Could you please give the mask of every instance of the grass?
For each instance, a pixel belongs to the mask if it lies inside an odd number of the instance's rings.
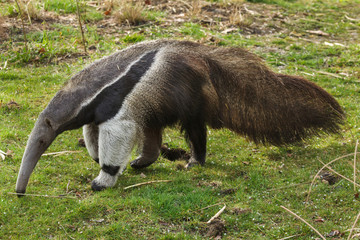
[[[59,239],[208,239],[208,226],[204,223],[222,208],[222,204],[203,210],[199,209],[218,203],[225,203],[228,208],[219,216],[227,228],[222,234],[222,239],[279,239],[291,236],[295,239],[314,239],[318,237],[310,228],[280,207],[284,206],[302,217],[327,238],[332,230],[339,230],[340,234],[337,238],[347,238],[360,208],[358,190],[354,191],[352,184],[342,179],[332,186],[317,179],[311,193],[309,205],[305,203],[310,183],[322,165],[319,161],[328,162],[340,156],[354,152],[355,143],[360,137],[359,107],[360,49],[358,42],[359,22],[347,19],[345,15],[355,20],[359,14],[359,1],[284,1],[270,0],[265,4],[247,1],[246,8],[259,13],[252,16],[250,23],[238,25],[238,30],[223,31],[235,27],[227,20],[231,13],[229,4],[235,4],[243,12],[242,2],[222,1],[202,2],[202,6],[209,4],[208,8],[217,10],[218,15],[213,16],[211,11],[199,10],[181,15],[171,10],[184,9],[175,4],[159,9],[156,4],[144,7],[144,16],[148,16],[143,24],[138,26],[111,24],[113,16],[106,16],[97,8],[86,5],[85,18],[92,12],[94,17],[87,21],[85,32],[90,50],[88,56],[83,53],[80,35],[71,1],[46,0],[37,5],[39,13],[54,13],[62,17],[26,24],[29,50],[24,50],[24,42],[20,22],[6,9],[16,9],[14,2],[0,1],[0,10],[9,26],[6,30],[9,36],[0,42],[0,151],[12,150],[13,154],[0,161],[0,213],[0,238],[9,239],[25,238],[30,239],[54,238]],[[82,137],[81,129],[61,134],[47,152],[71,150],[80,152],[58,156],[45,156],[41,158],[31,177],[27,193],[54,196],[62,194],[76,198],[16,197],[6,193],[14,191],[17,175],[28,136],[38,115],[69,77],[93,61],[136,42],[160,38],[187,39],[214,45],[241,46],[261,56],[267,64],[277,72],[300,75],[318,84],[334,95],[346,111],[347,119],[340,135],[316,137],[302,144],[286,148],[267,146],[258,146],[227,130],[208,130],[208,150],[206,166],[184,171],[180,166],[183,162],[170,162],[160,157],[154,165],[141,171],[128,168],[120,178],[115,187],[102,192],[93,192],[90,188],[90,181],[98,175],[99,167],[78,144],[78,138]],[[173,147],[189,148],[176,127],[166,129],[162,140]],[[349,157],[333,164],[332,168],[351,179],[353,175],[353,157]],[[125,190],[125,186],[153,180],[172,180],[167,183],[158,183]],[[210,23],[201,20],[207,16],[217,18],[221,23]],[[320,30],[330,36],[318,36],[307,31]],[[11,107],[6,104],[14,100],[20,107]],[[227,16],[219,16],[219,12],[227,12]],[[242,12],[245,19],[249,13]]]

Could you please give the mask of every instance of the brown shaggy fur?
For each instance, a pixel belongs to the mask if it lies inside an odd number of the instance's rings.
[[[291,144],[302,140],[311,135],[316,135],[322,132],[332,133],[337,132],[344,118],[344,114],[340,106],[334,98],[319,86],[300,77],[281,74],[277,74],[268,69],[258,57],[244,50],[236,48],[219,48],[209,52],[209,59],[210,78],[218,97],[218,109],[223,126],[248,137],[256,143],[269,143],[275,145]]]

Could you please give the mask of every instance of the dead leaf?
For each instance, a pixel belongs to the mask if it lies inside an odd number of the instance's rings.
[[[358,192],[354,194],[354,198],[356,199],[360,199],[359,198],[360,193]]]
[[[326,236],[328,237],[332,237],[341,236],[341,234],[339,230],[331,230],[331,232]]]
[[[46,52],[45,48],[40,48],[38,52],[39,54],[44,53]]]
[[[320,30],[309,30],[305,32],[313,34],[320,36],[329,36],[331,35]]]
[[[242,209],[240,208],[233,208],[232,211],[234,214],[239,215],[250,213],[253,211],[249,208]]]
[[[6,155],[6,156],[11,157],[15,156],[14,155],[14,152],[11,150],[7,150]]]
[[[233,32],[238,31],[238,28],[229,28],[224,30],[220,33],[224,34],[227,34]]]
[[[330,185],[333,185],[341,179],[336,175],[335,175],[330,172],[326,171],[322,171],[319,175],[319,176],[322,181],[322,182],[326,183]]]
[[[79,138],[78,141],[78,145],[81,147],[86,147],[85,142],[86,141],[82,138]]]
[[[13,100],[11,100],[11,101],[6,104],[6,105],[8,108],[9,109],[16,109],[14,108],[19,109],[20,107],[20,105],[16,102]]]
[[[325,220],[323,218],[319,217],[318,217],[313,221],[318,222],[325,222]]]
[[[236,192],[236,189],[234,188],[228,188],[230,189],[225,189],[220,191],[220,194],[225,195],[227,195],[232,194]]]
[[[111,9],[110,9],[106,11],[105,10],[104,15],[110,15],[111,13]]]

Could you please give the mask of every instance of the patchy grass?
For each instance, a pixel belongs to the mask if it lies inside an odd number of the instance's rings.
[[[116,23],[114,13],[119,7],[82,0],[82,14],[86,22],[84,27],[89,49],[88,56],[83,53],[73,1],[45,0],[36,5],[43,20],[26,22],[29,49],[25,50],[20,19],[16,15],[15,1],[0,1],[1,20],[0,67],[0,149],[9,154],[3,161],[0,157],[0,185],[0,238],[108,239],[206,239],[220,235],[225,239],[278,239],[291,236],[295,239],[314,239],[318,236],[306,225],[279,207],[284,206],[294,211],[330,239],[334,229],[340,232],[335,238],[346,238],[360,208],[359,193],[352,184],[340,178],[332,186],[322,179],[317,179],[310,195],[310,203],[305,203],[310,183],[322,165],[319,161],[328,162],[340,156],[354,152],[355,142],[359,139],[360,91],[359,1],[282,1],[278,0],[245,2],[232,0],[187,2],[154,0],[142,8],[146,21],[137,26]],[[244,47],[261,56],[275,71],[303,76],[323,87],[337,98],[346,111],[347,119],[341,134],[312,139],[303,144],[287,148],[257,146],[227,130],[208,130],[208,150],[206,166],[183,171],[183,161],[171,162],[161,158],[152,166],[141,171],[128,168],[113,189],[94,193],[90,188],[90,181],[98,175],[99,167],[78,144],[81,129],[61,134],[47,152],[70,150],[79,152],[57,156],[43,156],[31,177],[27,193],[54,196],[63,195],[70,198],[27,197],[20,198],[7,194],[14,191],[16,179],[27,138],[38,115],[66,80],[73,74],[94,60],[139,41],[160,38],[189,39],[207,44]],[[222,202],[228,206],[219,218],[225,223],[225,231],[210,236],[207,221],[223,206]],[[176,127],[165,129],[163,141],[174,147],[189,148]],[[337,171],[351,179],[353,178],[353,158],[349,157],[330,165]],[[168,183],[158,183],[125,190],[125,186],[152,180],[172,180]],[[202,209],[217,203],[214,207]],[[114,8],[108,15],[109,7]]]

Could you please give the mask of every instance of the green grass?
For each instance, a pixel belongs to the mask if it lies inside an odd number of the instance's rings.
[[[59,21],[45,21],[28,27],[27,35],[29,49],[25,51],[23,35],[20,30],[9,28],[10,37],[0,43],[0,151],[12,150],[14,155],[0,160],[0,239],[209,239],[207,222],[226,203],[227,207],[220,217],[226,228],[222,239],[279,239],[290,236],[294,239],[314,239],[318,237],[309,227],[279,207],[284,206],[294,211],[326,236],[333,230],[339,230],[342,235],[337,239],[346,239],[360,207],[360,203],[352,184],[343,179],[331,186],[317,179],[311,193],[309,205],[305,201],[310,183],[322,165],[319,161],[328,162],[340,156],[354,152],[355,143],[360,137],[360,84],[360,49],[357,34],[360,30],[360,24],[345,17],[358,18],[360,1],[271,1],[261,4],[246,2],[247,7],[260,13],[254,16],[254,26],[278,26],[281,30],[259,34],[246,34],[246,28],[224,34],[222,24],[206,24],[200,21],[202,15],[183,22],[166,23],[173,13],[146,9],[148,22],[139,26],[102,26],[106,20],[101,11],[87,6],[85,16],[93,15],[86,25],[87,47],[94,46],[86,56],[83,52],[81,38],[76,21],[71,24]],[[68,150],[80,152],[58,156],[45,156],[41,158],[30,179],[27,193],[54,196],[62,194],[76,198],[17,197],[7,192],[14,192],[17,175],[28,136],[38,115],[68,78],[95,60],[137,42],[161,38],[187,39],[216,45],[244,47],[260,55],[274,71],[303,76],[323,87],[337,99],[346,111],[347,119],[340,135],[316,137],[302,144],[286,148],[267,146],[258,146],[227,130],[208,130],[207,161],[205,167],[197,167],[184,171],[180,166],[183,162],[170,162],[161,157],[150,167],[138,172],[129,166],[113,188],[100,192],[92,192],[90,182],[98,175],[99,167],[78,144],[78,138],[82,138],[82,129],[66,132],[59,136],[47,151],[54,152]],[[74,1],[49,1],[43,1],[42,8],[65,17],[74,16]],[[171,146],[189,149],[178,128],[165,129],[163,140]],[[349,178],[353,178],[352,156],[331,165],[334,169]],[[160,183],[124,190],[126,186],[152,180],[172,180],[167,183]],[[7,9],[13,5],[7,1],[0,1],[0,8],[3,15],[8,15]],[[279,12],[286,18],[283,22],[270,18],[274,12]],[[328,37],[309,34],[308,30],[319,30],[328,33]],[[7,103],[14,100],[20,107],[8,107]],[[214,6],[225,6],[215,1],[211,1]],[[201,209],[217,203],[213,208]],[[336,77],[322,73],[333,73]],[[324,222],[316,222],[321,217]]]

